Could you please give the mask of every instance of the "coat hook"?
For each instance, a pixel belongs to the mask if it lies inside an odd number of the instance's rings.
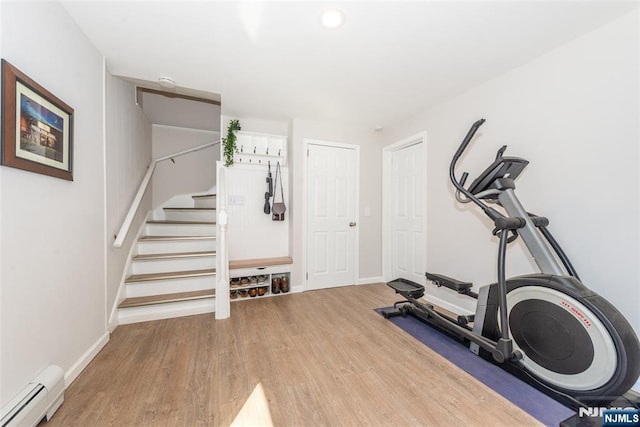
[[[279,148],[278,152],[278,156],[282,155],[281,154],[281,150]]]
[[[241,145],[240,153],[241,152],[243,152],[243,145]]]
[[[266,155],[270,154],[269,153],[269,147],[267,147],[266,150]]]
[[[256,147],[254,146],[253,154],[254,153],[255,155],[256,151]]]

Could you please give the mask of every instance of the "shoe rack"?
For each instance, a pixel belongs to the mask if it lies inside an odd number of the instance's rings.
[[[230,270],[230,297],[231,301],[243,300],[268,296],[273,296],[290,292],[291,286],[291,282],[290,265],[272,265],[274,266],[257,267],[236,269]]]

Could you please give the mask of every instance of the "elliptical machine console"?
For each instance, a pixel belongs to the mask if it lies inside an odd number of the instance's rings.
[[[450,178],[456,189],[456,199],[462,203],[475,203],[494,223],[493,233],[498,239],[498,282],[481,287],[477,293],[472,290],[473,284],[442,275],[427,272],[425,277],[437,286],[442,286],[477,300],[475,314],[453,317],[439,312],[431,305],[418,300],[424,295],[425,286],[400,278],[387,284],[406,299],[395,304],[393,309],[382,312],[387,317],[398,315],[411,315],[467,342],[471,351],[502,365],[510,371],[567,403],[577,406],[578,400],[611,401],[627,392],[640,375],[640,343],[632,328],[617,309],[582,283],[567,256],[547,228],[549,219],[526,212],[515,193],[515,180],[528,165],[528,161],[517,157],[504,157],[506,145],[499,149],[495,161],[466,189],[467,172],[458,180],[455,174],[456,163],[471,141],[478,129],[486,120],[482,119],[473,124],[455,154],[450,165]],[[506,246],[520,236],[540,269],[539,273],[505,279]],[[496,203],[504,213],[487,204]]]

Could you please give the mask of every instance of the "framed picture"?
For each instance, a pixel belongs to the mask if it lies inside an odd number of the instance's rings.
[[[1,161],[3,165],[73,181],[73,109],[2,58],[2,121],[3,125],[1,149]]]

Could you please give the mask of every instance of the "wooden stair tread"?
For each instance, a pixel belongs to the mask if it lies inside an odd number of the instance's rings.
[[[201,251],[199,252],[178,252],[172,253],[150,254],[145,254],[137,255],[132,258],[134,260],[144,260],[163,259],[186,258],[198,257],[215,256],[217,252],[213,251]]]
[[[185,240],[197,240],[216,239],[216,236],[170,236],[150,235],[139,237],[139,241],[161,241],[168,240],[166,241]]]
[[[158,295],[126,298],[118,306],[118,308],[122,308],[137,307],[149,305],[169,303],[175,302],[195,300],[215,297],[215,289],[208,289],[204,290]]]
[[[217,208],[203,207],[164,207],[163,209],[165,210],[182,211],[182,210],[187,211],[215,211],[216,209]]]
[[[260,267],[264,267],[278,265],[292,264],[293,262],[292,257],[275,257],[271,258],[248,259],[240,260],[229,260],[229,269],[251,268]]]
[[[217,223],[214,221],[188,221],[166,220],[149,220],[148,219],[147,224],[161,224],[184,225],[214,225]]]
[[[184,271],[180,271],[164,273],[158,273],[136,274],[130,276],[124,281],[128,283],[135,282],[140,282],[156,280],[161,280],[183,278],[206,276],[211,275],[215,275],[216,271],[214,267],[213,269],[194,270]]]

